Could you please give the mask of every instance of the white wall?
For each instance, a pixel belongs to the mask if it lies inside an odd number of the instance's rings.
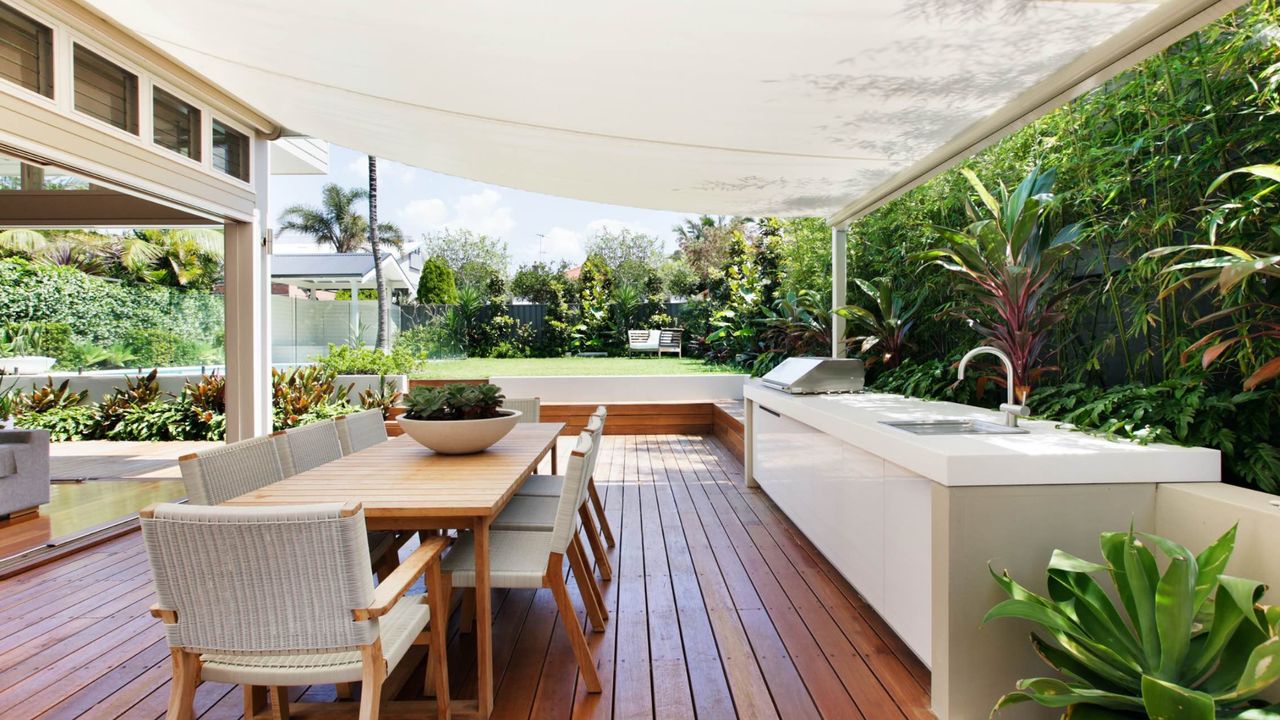
[[[739,400],[743,397],[742,387],[748,375],[703,374],[698,375],[632,376],[526,377],[491,377],[489,381],[499,386],[508,397],[538,397],[544,402],[584,403],[644,402]]]

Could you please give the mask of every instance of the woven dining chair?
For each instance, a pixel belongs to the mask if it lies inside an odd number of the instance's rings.
[[[502,405],[503,408],[520,411],[522,414],[518,422],[525,423],[533,423],[540,422],[540,409],[541,401],[537,396],[532,398],[504,398]]]
[[[494,588],[546,588],[551,590],[577,662],[588,692],[601,693],[601,683],[581,626],[576,620],[576,614],[565,583],[563,562],[567,554],[572,571],[580,577],[587,575],[581,544],[575,541],[579,526],[576,509],[581,503],[593,447],[590,433],[580,433],[566,466],[564,490],[558,504],[554,528],[550,531],[494,531],[489,534],[489,568],[491,583]],[[442,562],[443,588],[448,592],[453,587],[474,588],[476,575],[474,534],[462,533]],[[586,592],[582,600],[595,624],[600,622],[601,607],[597,607],[594,595]]]
[[[361,682],[360,720],[375,720],[379,715],[383,683],[427,627],[431,655],[444,654],[447,612],[440,565],[445,538],[434,538],[422,543],[394,573],[375,587],[371,578],[364,514],[358,503],[273,507],[217,507],[165,504],[148,507],[140,513],[142,533],[154,580],[157,601],[150,611],[164,622],[173,671],[167,719],[191,720],[196,687],[201,680],[244,685],[245,718],[263,717],[270,694],[275,718],[289,716],[288,686]],[[449,717],[447,662],[430,664],[440,719]],[[408,589],[425,574],[427,595],[405,596]]]
[[[338,459],[344,456],[336,424],[332,419],[276,432],[271,435],[278,453],[281,467],[286,478]]]
[[[252,438],[209,450],[179,457],[179,465],[190,503],[198,505],[216,505],[282,480],[293,473],[286,473],[282,463],[287,455],[291,468],[294,464],[294,450],[290,448],[281,449],[289,435],[277,433],[277,436]],[[380,531],[369,534],[368,543],[371,553],[371,560],[380,577],[386,577],[399,562],[398,551],[408,537],[389,532]],[[322,449],[320,454],[329,459],[336,459],[331,452]]]
[[[593,550],[598,545],[601,534],[608,548],[612,548],[616,544],[611,526],[605,513],[603,503],[598,493],[593,472],[593,474],[588,480],[588,494],[595,512],[595,522],[587,523]],[[563,477],[558,475],[535,475],[530,476],[518,491],[517,496],[559,497]],[[598,417],[603,425],[607,418],[607,407],[600,404],[593,413],[591,417]],[[607,557],[602,550],[596,552],[597,557]],[[609,576],[602,574],[603,579],[608,580]],[[602,573],[608,570],[607,566],[602,569]]]
[[[347,455],[363,450],[388,440],[385,422],[380,408],[334,418],[342,454]]]
[[[516,494],[490,525],[492,530],[551,530],[555,520],[559,496]],[[596,561],[596,566],[602,580],[610,580],[612,575],[610,559],[600,537],[593,515],[588,506],[588,496],[584,494],[583,501],[576,510],[585,530]],[[588,467],[588,479],[594,470],[601,445],[603,430],[603,420],[598,416],[594,415],[589,418],[586,432],[591,433],[593,448]],[[593,591],[602,598],[602,593],[598,585],[591,588],[581,587],[582,592]],[[564,486],[564,476],[543,476],[556,478],[558,487],[562,490]],[[587,578],[579,578],[580,585]]]

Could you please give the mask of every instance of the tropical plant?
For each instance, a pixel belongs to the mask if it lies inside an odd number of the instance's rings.
[[[619,282],[610,293],[607,307],[609,330],[612,337],[612,344],[624,345],[627,341],[629,331],[636,328],[646,304],[645,298],[635,286]]]
[[[1162,273],[1176,278],[1160,295],[1166,297],[1196,281],[1207,281],[1194,297],[1198,298],[1216,291],[1218,302],[1226,306],[1198,318],[1191,324],[1195,327],[1227,323],[1211,330],[1182,353],[1182,359],[1199,352],[1203,368],[1207,368],[1235,348],[1248,373],[1243,382],[1244,390],[1251,390],[1280,376],[1280,353],[1276,352],[1280,336],[1280,301],[1277,297],[1276,281],[1266,282],[1264,278],[1280,278],[1280,253],[1269,250],[1259,251],[1217,243],[1217,230],[1224,220],[1222,214],[1215,214],[1210,222],[1210,243],[1165,247],[1147,252],[1143,258],[1174,255]],[[1238,174],[1246,174],[1270,181],[1251,198],[1256,202],[1280,187],[1280,165],[1268,164],[1250,166],[1227,172],[1217,178],[1207,190],[1209,196],[1231,177]],[[1185,260],[1189,255],[1209,255],[1201,259]]]
[[[158,380],[158,370],[153,369],[147,375],[135,377],[124,376],[125,387],[114,390],[111,394],[104,396],[98,407],[99,425],[104,433],[109,434],[129,411],[156,403],[162,395]]]
[[[864,334],[852,337],[848,341],[859,345],[860,352],[867,356],[869,366],[876,358],[887,367],[894,367],[902,361],[908,344],[906,338],[915,321],[915,316],[921,305],[923,297],[910,304],[904,296],[895,291],[893,280],[885,276],[869,281],[856,277],[853,282],[871,302],[871,309],[852,304],[839,308],[837,314],[852,320],[863,329]]]
[[[217,416],[225,416],[226,408],[225,392],[226,388],[226,377],[217,373],[209,375],[204,375],[194,385],[190,382],[185,383],[182,393],[182,397],[200,417],[206,423],[212,423]]]
[[[499,387],[491,384],[470,384],[456,383],[438,387],[422,386],[412,388],[405,401],[406,411],[404,417],[411,420],[461,420],[484,419],[498,417],[504,396]]]
[[[816,291],[802,290],[798,292],[788,292],[775,300],[774,305],[759,321],[761,327],[758,332],[761,351],[752,365],[752,375],[760,375],[766,373],[787,357],[814,355],[825,355],[831,348],[831,320],[824,300]]]
[[[94,437],[99,419],[95,406],[84,406],[63,406],[55,407],[39,412],[24,412],[16,417],[16,426],[26,429],[43,429],[49,431],[51,441],[70,441],[90,439]]]
[[[347,408],[347,400],[354,385],[341,386],[336,381],[336,372],[316,365],[310,365],[283,371],[272,368],[273,392],[273,412],[275,429],[279,430],[300,425],[304,417],[326,406],[340,404]]]
[[[1041,373],[1054,368],[1044,366],[1055,324],[1064,317],[1055,307],[1081,284],[1077,283],[1049,294],[1059,264],[1074,248],[1081,234],[1081,226],[1072,223],[1051,234],[1044,229],[1054,198],[1052,190],[1057,173],[1052,169],[1045,171],[1033,169],[1012,192],[1001,184],[998,200],[970,169],[961,170],[986,209],[985,217],[972,203],[965,204],[972,222],[963,229],[933,228],[948,244],[920,255],[967,280],[981,307],[989,308],[989,313],[974,307],[970,320],[973,328],[987,339],[987,344],[1005,353],[1013,364],[1014,393],[1023,405]],[[1003,377],[997,373],[992,379],[1002,385]]]
[[[1234,548],[1235,526],[1198,555],[1169,539],[1135,531],[1102,533],[1100,540],[1103,563],[1094,563],[1055,549],[1047,570],[1048,598],[1034,593],[1004,574],[990,573],[1009,598],[989,610],[984,622],[1000,618],[1021,618],[1039,625],[1054,642],[1032,633],[1032,645],[1043,660],[1064,678],[1026,678],[996,704],[993,714],[1010,705],[1031,701],[1051,708],[1068,708],[1067,717],[1110,718],[1167,718],[1181,720],[1214,720],[1218,718],[1274,717],[1279,705],[1262,714],[1248,712],[1267,704],[1254,698],[1280,678],[1280,609],[1258,605],[1266,587],[1262,583],[1223,574]],[[1112,595],[1092,576],[1105,572],[1114,588]],[[1154,549],[1165,555],[1165,571],[1160,573]]]
[[[353,253],[364,249],[369,239],[369,220],[357,210],[356,206],[359,201],[368,199],[368,191],[360,188],[345,189],[335,183],[327,183],[321,189],[321,201],[319,206],[296,204],[285,209],[280,218],[280,231],[290,231],[311,237],[317,245],[330,246],[338,253]],[[378,229],[379,240],[397,248],[402,247],[404,238],[403,233],[397,226],[389,223],[380,223]]]
[[[393,382],[387,380],[386,376],[380,376],[377,388],[366,388],[359,393],[359,399],[361,407],[367,410],[374,409],[380,410],[384,419],[390,419],[391,409],[397,406],[403,394]]]
[[[64,380],[56,386],[51,375],[44,385],[33,389],[30,393],[20,392],[15,405],[16,415],[37,414],[81,405],[88,396],[88,391],[73,392],[69,391],[70,379]]]
[[[419,304],[449,304],[456,303],[458,298],[458,290],[454,272],[442,257],[430,257],[423,264],[416,292],[416,299]]]
[[[374,269],[378,319],[375,346],[384,351],[390,350],[389,321],[389,295],[382,265],[381,258],[383,257],[378,219],[377,172],[377,157],[370,155],[368,159],[368,203],[369,209],[368,234],[368,243],[374,259]]]

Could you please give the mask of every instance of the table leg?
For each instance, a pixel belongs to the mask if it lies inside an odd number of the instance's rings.
[[[554,442],[550,450],[551,463],[551,475],[557,475],[557,444]]]
[[[475,633],[477,645],[478,703],[478,715],[483,720],[489,718],[493,705],[494,680],[492,646],[492,621],[489,542],[490,518],[482,518],[475,527],[475,590],[476,594],[475,623]]]

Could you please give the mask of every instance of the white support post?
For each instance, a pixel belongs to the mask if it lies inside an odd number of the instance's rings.
[[[270,361],[270,267],[267,228],[269,164],[269,146],[266,140],[256,139],[253,148],[254,184],[256,199],[254,222],[234,222],[225,224],[225,302],[227,442],[233,442],[270,433],[272,428]]]
[[[359,281],[353,280],[349,282],[351,294],[349,308],[349,319],[350,333],[352,337],[357,338],[359,343],[363,344],[363,335],[360,329]]]
[[[847,319],[836,314],[835,310],[847,304],[847,240],[848,224],[832,226],[832,289],[831,298],[832,320],[832,335],[831,358],[842,358],[846,356],[846,348],[844,343]]]

